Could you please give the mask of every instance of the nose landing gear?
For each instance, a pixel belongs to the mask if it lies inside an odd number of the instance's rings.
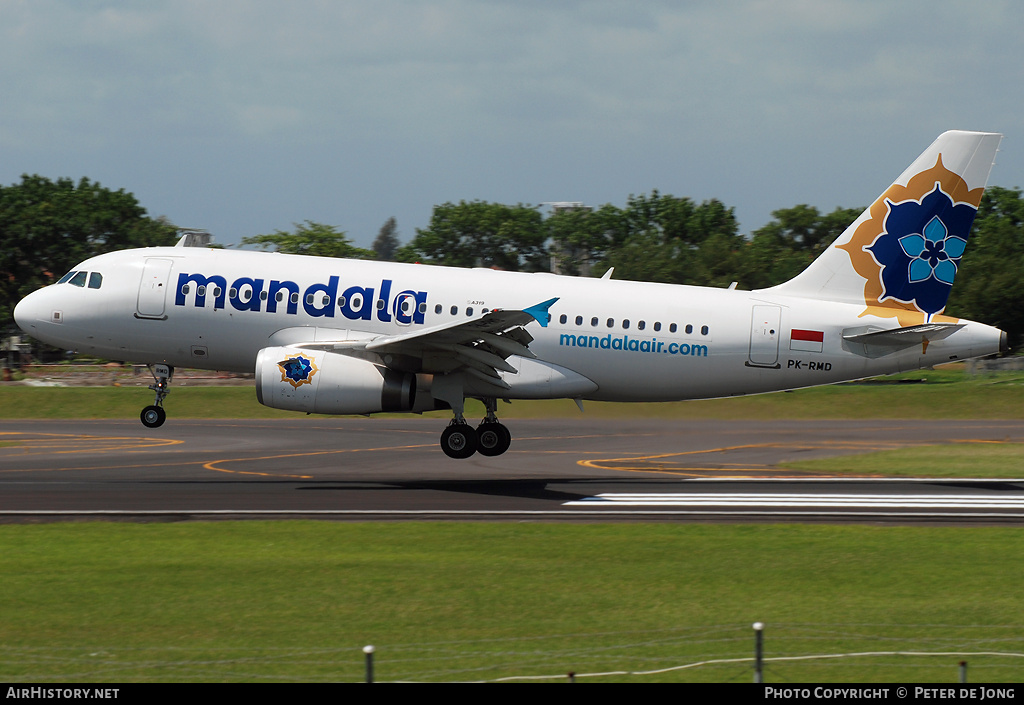
[[[169,392],[168,386],[173,376],[174,368],[167,365],[159,364],[155,365],[146,365],[154,378],[155,383],[147,387],[155,392],[155,403],[144,408],[139,416],[141,421],[147,428],[156,428],[162,425],[166,419],[166,413],[162,405],[164,399]]]

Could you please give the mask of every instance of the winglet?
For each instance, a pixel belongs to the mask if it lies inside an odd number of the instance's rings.
[[[550,320],[550,315],[547,310],[560,299],[556,297],[546,301],[524,309],[524,312],[530,315],[543,327],[547,327]]]

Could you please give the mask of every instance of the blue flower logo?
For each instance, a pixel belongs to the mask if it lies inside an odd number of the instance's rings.
[[[939,182],[935,182],[931,191],[920,198],[897,201],[886,199],[887,210],[881,234],[866,249],[880,267],[879,278],[882,289],[879,304],[888,299],[912,305],[926,315],[926,321],[944,309],[962,256],[966,250],[967,239],[976,211],[972,204],[956,201],[943,191]]]
[[[312,377],[317,373],[318,369],[314,361],[301,355],[296,355],[278,363],[279,368],[282,373],[282,381],[288,382],[296,389],[303,384],[312,384]]]
[[[898,239],[903,251],[912,259],[909,266],[909,281],[913,283],[922,282],[932,277],[945,284],[952,285],[957,269],[957,262],[966,249],[966,240],[960,237],[950,235],[948,229],[936,215],[925,226],[923,234],[911,234]]]

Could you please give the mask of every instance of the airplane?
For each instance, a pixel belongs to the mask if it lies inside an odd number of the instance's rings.
[[[497,419],[497,400],[568,398],[625,402],[674,401],[780,391],[906,371],[1007,351],[1007,333],[987,325],[942,315],[1002,136],[996,133],[944,132],[805,271],[781,285],[750,291],[638,282],[595,278],[185,247],[132,249],[90,257],[56,282],[26,296],[13,312],[22,331],[39,340],[102,358],[147,364],[154,378],[155,402],[141,410],[141,423],[153,429],[165,422],[164,403],[175,366],[255,373],[257,400],[269,407],[317,414],[363,414],[451,409],[453,417],[439,439],[443,453],[453,458],[502,455],[511,445],[511,432]],[[464,418],[466,398],[482,400],[486,415],[476,428]]]

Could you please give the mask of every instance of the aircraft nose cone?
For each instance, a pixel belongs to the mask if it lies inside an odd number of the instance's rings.
[[[51,312],[46,309],[46,304],[39,292],[34,292],[21,300],[14,309],[14,319],[17,324],[25,333],[32,334],[38,331],[40,324],[49,320]]]

